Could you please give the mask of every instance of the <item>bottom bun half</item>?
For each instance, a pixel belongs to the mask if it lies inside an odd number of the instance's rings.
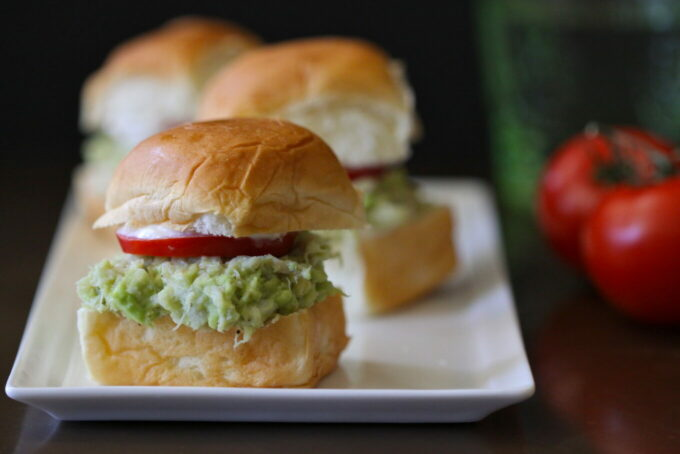
[[[332,296],[308,309],[284,317],[254,332],[250,341],[235,345],[236,330],[232,329],[223,333],[207,328],[195,330],[182,325],[177,326],[168,316],[157,319],[152,326],[144,326],[110,312],[101,313],[84,308],[78,310],[78,325],[83,356],[91,378],[98,383],[108,385],[222,386],[227,387],[311,387],[335,368],[340,354],[348,342],[345,332],[345,320],[341,296]]]
[[[92,229],[92,225],[105,211],[105,205],[106,189],[111,177],[110,170],[87,164],[81,164],[75,170],[73,176],[73,187],[76,210],[79,216],[91,231],[97,238],[104,239],[111,242],[115,242],[115,234],[118,226],[101,229]]]
[[[78,211],[87,222],[91,224],[105,212],[105,202],[106,190],[110,176],[105,171],[95,166],[86,164],[82,164],[74,170],[73,179],[74,195]]]
[[[452,236],[453,225],[450,211],[447,207],[437,206],[410,222],[389,230],[375,232],[365,231],[344,235],[340,249],[342,259],[327,262],[327,270],[330,280],[347,294],[346,301],[348,310],[355,314],[368,313],[376,314],[389,311],[413,302],[434,289],[449,277],[459,264]]]

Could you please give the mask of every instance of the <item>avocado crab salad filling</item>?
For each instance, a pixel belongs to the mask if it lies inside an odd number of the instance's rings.
[[[109,136],[101,132],[92,135],[85,140],[82,147],[83,160],[88,163],[98,165],[114,167],[126,156],[128,150],[115,140]]]
[[[409,179],[406,170],[402,168],[395,168],[386,172],[378,178],[365,178],[355,181],[355,185],[364,193],[364,204],[366,216],[368,223],[375,228],[384,229],[392,228],[410,221],[420,215],[431,206],[420,198],[416,185]]]
[[[221,332],[236,327],[244,342],[248,340],[254,331],[279,317],[310,307],[332,295],[341,293],[327,278],[322,262],[333,255],[327,241],[310,232],[299,232],[290,253],[279,258],[270,255],[256,256],[240,256],[229,259],[215,257],[171,258],[125,255],[99,262],[77,284],[77,290],[84,307],[101,312],[110,311],[145,325],[152,325],[156,318],[167,315],[177,324],[197,329],[206,326]]]

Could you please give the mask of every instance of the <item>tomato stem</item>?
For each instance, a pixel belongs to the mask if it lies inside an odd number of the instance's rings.
[[[604,185],[614,185],[625,184],[635,186],[645,186],[658,183],[667,179],[678,175],[678,150],[676,149],[669,153],[656,147],[648,141],[641,138],[623,128],[612,127],[595,123],[590,123],[586,126],[585,133],[591,136],[601,135],[608,147],[609,154],[604,154],[593,147],[591,151],[595,165],[595,180]]]

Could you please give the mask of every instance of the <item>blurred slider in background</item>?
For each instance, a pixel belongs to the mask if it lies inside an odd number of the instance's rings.
[[[198,120],[240,117],[268,117],[285,119],[308,128],[328,142],[358,188],[363,191],[367,218],[371,228],[358,232],[336,232],[333,241],[342,258],[330,261],[327,267],[329,275],[347,294],[348,311],[381,313],[412,301],[434,288],[447,278],[457,263],[452,240],[452,220],[448,208],[430,203],[424,199],[406,173],[404,165],[410,154],[410,142],[418,135],[413,93],[405,78],[404,68],[373,44],[357,39],[326,37],[296,40],[259,48],[248,53],[220,72],[207,83],[198,108]]]
[[[140,141],[167,128],[192,120],[199,92],[206,80],[218,69],[243,52],[259,45],[260,41],[254,34],[234,24],[218,19],[195,17],[182,17],[170,21],[157,29],[132,39],[113,50],[100,69],[88,78],[82,90],[81,109],[81,129],[88,136],[83,146],[83,163],[76,171],[74,184],[78,205],[86,220],[91,222],[103,213],[106,188],[118,163]]]

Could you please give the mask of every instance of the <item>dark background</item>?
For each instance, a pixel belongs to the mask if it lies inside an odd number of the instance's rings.
[[[473,25],[472,0],[451,2],[341,1],[191,1],[156,2],[6,2],[0,9],[4,21],[0,30],[0,51],[5,63],[0,95],[3,103],[0,145],[3,161],[15,164],[43,162],[47,167],[55,165],[69,169],[79,161],[80,135],[77,128],[79,91],[84,79],[100,65],[108,52],[118,43],[152,28],[173,17],[186,14],[212,15],[229,19],[248,27],[270,42],[305,36],[332,34],[363,37],[382,46],[393,56],[406,62],[410,80],[415,90],[418,110],[425,126],[425,136],[417,146],[409,167],[414,174],[465,175],[487,176],[485,129]]]

